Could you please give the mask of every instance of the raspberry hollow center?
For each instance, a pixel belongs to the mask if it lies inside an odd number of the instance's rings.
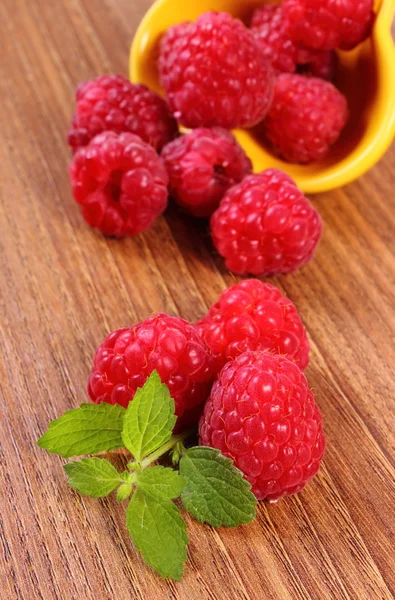
[[[114,202],[118,203],[122,192],[121,186],[122,180],[124,174],[122,170],[115,170],[110,173],[109,178],[103,189],[104,193],[109,195],[113,200]]]

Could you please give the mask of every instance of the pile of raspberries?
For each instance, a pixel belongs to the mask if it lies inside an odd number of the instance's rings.
[[[310,261],[321,237],[322,223],[317,212],[292,179],[281,170],[271,169],[253,175],[251,161],[230,130],[237,128],[255,128],[274,152],[287,161],[304,164],[324,158],[345,127],[349,115],[346,98],[331,82],[336,76],[336,49],[352,49],[369,35],[373,21],[372,0],[285,0],[279,4],[264,4],[253,12],[248,27],[227,13],[209,12],[203,14],[194,22],[187,22],[171,27],[159,42],[158,68],[166,100],[143,85],[133,84],[122,76],[106,75],[81,84],[76,92],[76,110],[67,139],[74,155],[70,171],[73,194],[87,223],[109,236],[135,235],[147,229],[166,208],[169,196],[188,214],[201,218],[211,217],[211,230],[213,242],[229,270],[237,274],[263,276],[292,272]],[[180,134],[179,127],[188,128],[189,132]]]
[[[247,279],[225,290],[203,318],[194,325],[178,317],[159,313],[135,325],[112,332],[96,350],[88,383],[88,392],[92,402],[116,404],[126,407],[151,373],[156,370],[174,398],[177,418],[176,432],[199,425],[199,444],[216,448],[232,460],[251,484],[253,492],[259,500],[275,501],[284,496],[299,492],[318,471],[325,451],[325,439],[322,426],[322,416],[303,372],[309,364],[309,344],[305,328],[294,304],[272,285],[255,279]]]
[[[323,158],[337,140],[349,117],[346,99],[331,82],[336,76],[336,49],[351,50],[369,35],[373,21],[372,0],[285,0],[280,4],[264,4],[253,13],[249,28],[227,13],[207,12],[194,21],[170,27],[161,40],[158,67],[166,100],[143,85],[133,84],[121,76],[107,75],[79,85],[76,96],[77,107],[67,139],[74,155],[70,170],[73,192],[87,222],[107,235],[120,237],[145,231],[166,208],[169,194],[186,213],[199,218],[210,217],[213,243],[231,271],[238,274],[266,275],[291,272],[311,260],[321,235],[322,223],[318,213],[287,173],[272,168],[253,175],[251,162],[230,130],[256,127],[284,160],[305,164]],[[173,316],[159,313],[138,324],[112,332],[97,349],[87,388],[92,402],[127,405],[155,369],[174,397],[179,431],[199,423],[199,444],[213,446],[232,459],[250,483],[257,498],[272,501],[299,492],[318,471],[325,449],[322,416],[303,372],[309,363],[309,345],[306,330],[294,304],[275,287],[255,279],[247,279],[227,289],[201,320],[194,324]],[[180,134],[179,125],[190,130]]]

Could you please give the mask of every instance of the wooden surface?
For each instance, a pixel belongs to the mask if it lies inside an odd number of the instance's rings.
[[[82,498],[68,488],[60,459],[40,450],[34,443],[54,417],[86,400],[85,385],[95,347],[110,330],[144,319],[150,312],[163,311],[197,320],[225,287],[234,281],[212,251],[206,227],[187,220],[172,209],[147,232],[134,239],[110,240],[86,227],[70,194],[67,168],[70,157],[64,138],[73,108],[73,93],[77,81],[108,71],[126,73],[129,42],[150,0],[2,0],[0,7],[0,233],[0,472],[0,583],[2,600],[344,600],[390,600],[395,588],[394,549],[394,454],[394,282],[394,210],[395,146],[371,173],[345,189],[314,198],[327,227],[315,262],[294,275],[274,280],[298,306],[310,333],[312,352],[308,376],[324,415],[328,444],[324,467],[318,477],[299,496],[272,506],[260,505],[256,522],[236,530],[214,530],[188,520],[190,547],[184,580],[178,584],[163,581],[146,566],[133,548],[124,525],[124,510],[112,499],[101,501]]]

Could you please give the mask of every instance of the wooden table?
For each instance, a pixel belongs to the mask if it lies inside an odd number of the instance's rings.
[[[86,400],[85,385],[95,347],[110,330],[136,322],[159,310],[196,320],[234,279],[213,252],[206,228],[170,209],[150,230],[134,239],[108,240],[85,225],[70,193],[67,166],[71,158],[64,139],[73,108],[75,83],[106,71],[127,73],[129,42],[150,0],[3,0],[0,6],[0,123],[0,316],[0,466],[1,470],[0,513],[1,600],[242,600],[390,600],[395,589],[394,548],[394,472],[392,463],[394,444],[394,328],[394,211],[395,146],[368,175],[346,188],[313,199],[325,222],[325,234],[315,261],[296,274],[273,280],[298,306],[310,334],[312,349],[311,364],[307,373],[325,418],[328,447],[322,472],[301,494],[271,507],[261,503],[256,522],[236,530],[215,530],[188,519],[190,550],[184,578],[180,584],[163,581],[151,571],[134,550],[124,524],[124,508],[111,499],[100,501],[82,498],[68,488],[61,460],[39,449],[35,443],[51,419]]]

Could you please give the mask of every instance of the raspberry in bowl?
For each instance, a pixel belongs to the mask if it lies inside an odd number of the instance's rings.
[[[372,167],[386,151],[393,139],[395,132],[395,53],[390,31],[393,14],[393,0],[384,0],[374,17],[371,32],[368,38],[351,51],[335,50],[338,63],[335,84],[348,100],[350,119],[342,134],[324,158],[310,164],[292,164],[276,155],[271,146],[257,133],[252,130],[236,130],[235,135],[252,161],[255,173],[271,167],[287,171],[305,193],[316,193],[339,187],[354,180]],[[268,3],[261,0],[199,0],[193,3],[176,0],[156,0],[142,21],[132,44],[130,62],[130,76],[132,81],[142,83],[160,93],[165,94],[160,82],[157,62],[160,40],[167,29],[186,21],[193,22],[208,11],[225,11],[249,25],[254,11]],[[328,63],[314,66],[312,73],[317,76],[322,72],[331,74],[332,65]],[[334,60],[327,55],[326,60]]]
[[[324,159],[341,134],[349,118],[349,110],[345,96],[331,83],[316,77],[308,77],[297,74],[281,73],[276,79],[273,102],[266,118],[261,125],[268,139],[278,155],[293,163],[309,164]]]
[[[319,77],[330,80],[334,78],[336,62],[334,51],[323,51],[301,46],[292,40],[288,31],[288,21],[285,17],[283,3],[264,4],[253,12],[250,27],[261,49],[277,73],[293,73],[300,69]]]
[[[353,48],[365,40],[369,34],[374,20],[373,5],[373,0],[343,0],[339,3],[331,0],[284,0],[283,7],[287,24],[287,31],[293,41],[302,43],[308,47],[320,50],[330,50],[338,48],[349,50]]]
[[[265,116],[271,104],[274,80],[274,72],[272,66],[261,51],[253,34],[241,21],[224,12],[208,11],[199,16],[194,22],[187,22],[175,25],[167,30],[160,41],[158,64],[161,82],[170,108],[180,124],[190,128],[203,127],[250,128],[259,123]]]

